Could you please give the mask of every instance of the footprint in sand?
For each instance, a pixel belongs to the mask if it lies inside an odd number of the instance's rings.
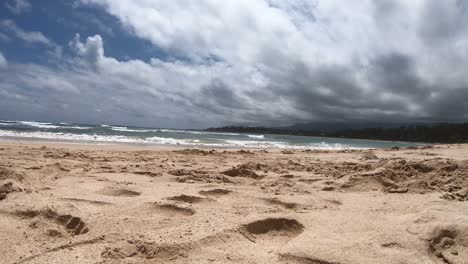
[[[197,203],[208,202],[214,202],[215,200],[210,198],[206,198],[194,196],[184,195],[178,195],[180,196],[176,196],[165,198],[168,200],[180,202],[183,202],[191,204]]]
[[[122,188],[105,188],[101,190],[96,193],[109,196],[128,197],[133,197],[138,196],[142,193]]]
[[[92,200],[76,198],[60,198],[63,200],[75,202],[91,204],[96,205],[112,205],[113,203],[106,202],[102,201]]]
[[[232,191],[224,189],[213,189],[211,190],[205,190],[199,191],[200,196],[201,195],[208,196],[219,196],[226,195],[232,192]]]
[[[289,240],[300,235],[304,231],[305,227],[295,219],[281,218],[268,218],[266,219],[260,220],[241,226],[239,230],[245,237],[252,241],[259,241],[271,242],[279,240]]]
[[[191,208],[180,206],[175,204],[171,204],[167,203],[163,204],[156,203],[152,203],[151,205],[151,209],[149,210],[154,210],[155,212],[159,212],[165,214],[169,216],[191,216],[195,214],[195,210]]]
[[[429,241],[429,250],[432,254],[446,263],[460,264],[465,263],[468,258],[468,226],[454,226],[456,225],[440,228],[436,228],[432,233],[431,237]]]
[[[298,207],[298,205],[297,203],[287,202],[282,201],[277,198],[264,198],[263,200],[267,202],[268,204],[277,205],[287,209],[294,209]]]
[[[59,214],[55,211],[49,208],[41,210],[33,210],[17,211],[13,214],[17,216],[28,218],[32,219],[38,217],[42,217],[48,220],[65,227],[68,232],[73,235],[79,235],[83,234],[88,233],[89,230],[85,223],[78,217],[73,216],[68,214],[63,215]]]
[[[279,256],[279,260],[281,263],[294,264],[341,264],[338,262],[333,262],[313,257],[308,256],[304,256],[289,254],[280,254]]]
[[[141,258],[148,259],[156,259],[162,263],[174,261],[178,263],[197,263],[207,258],[207,254],[214,254],[210,262],[218,256],[220,263],[226,263],[226,250],[232,250],[235,252],[244,252],[243,247],[257,247],[260,252],[267,243],[284,243],[297,236],[303,232],[304,226],[294,219],[280,218],[268,218],[246,224],[233,229],[228,229],[216,234],[210,235],[195,241],[183,243],[165,244],[167,243],[158,244],[151,241],[147,242],[143,241],[123,241],[104,250],[101,254],[103,258],[111,260],[120,259],[135,258],[134,261]],[[160,209],[166,210],[181,210],[167,205],[158,205]],[[249,243],[246,239],[247,239],[256,244]],[[248,263],[256,263],[253,260]],[[302,262],[305,263],[316,263],[314,262]],[[241,258],[248,257],[246,256],[241,256]],[[266,250],[270,251],[270,247]]]

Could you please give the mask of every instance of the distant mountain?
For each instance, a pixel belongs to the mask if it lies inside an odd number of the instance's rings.
[[[315,122],[311,123],[298,123],[290,126],[280,127],[282,129],[291,130],[312,131],[325,133],[329,133],[348,130],[355,130],[371,128],[385,128],[383,129],[397,128],[412,125],[432,125],[429,123],[392,123],[370,122]]]

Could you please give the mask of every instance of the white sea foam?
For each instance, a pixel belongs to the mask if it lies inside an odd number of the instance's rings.
[[[51,129],[60,128],[60,126],[53,125],[52,123],[39,122],[27,121],[18,121],[19,124],[35,127],[40,128]]]
[[[288,142],[274,141],[267,141],[245,140],[226,140],[226,142],[230,145],[238,147],[253,148],[269,148],[290,149],[297,149],[299,150],[315,148],[315,147],[307,145],[293,145],[286,143]]]
[[[264,139],[264,135],[246,135],[250,138],[261,139]]]
[[[302,145],[291,145],[286,142],[276,141],[265,141],[243,140],[225,140],[230,145],[248,148],[270,148],[289,149],[293,149],[302,150],[306,149],[327,150],[336,150],[355,149],[359,149],[359,148],[337,143],[327,143],[323,142],[319,143],[310,143]]]
[[[184,133],[200,135],[215,135],[234,136],[238,136],[241,134],[235,133],[231,133],[217,132],[201,131],[185,130],[167,129],[158,129],[157,132],[177,133]]]
[[[235,133],[231,133],[215,132],[202,132],[204,133],[214,135],[219,135],[234,136],[239,136],[242,134]]]
[[[205,132],[195,131],[185,130],[169,129],[158,129],[157,132],[168,133],[182,133],[195,134],[199,135],[197,134],[202,134]]]
[[[20,122],[18,121],[3,120],[0,120],[1,123],[5,123],[14,124]]]
[[[198,134],[196,133],[200,134],[211,135],[215,135],[232,136],[239,136],[242,134],[234,133],[230,133],[216,132],[212,132],[200,131],[202,132],[194,131],[186,131],[193,134]]]
[[[225,140],[219,139],[220,143],[208,143],[196,138],[177,139],[169,137],[135,137],[120,135],[102,135],[80,134],[56,132],[46,132],[42,131],[30,132],[25,132],[6,130],[0,130],[0,137],[9,137],[51,140],[81,142],[104,143],[116,143],[139,144],[149,144],[176,145],[197,146],[220,147],[249,148],[253,148],[266,149],[270,148],[289,149],[299,149],[297,150],[310,149],[337,150],[344,149],[355,149],[355,148],[347,145],[336,143],[328,143],[324,142],[316,143],[305,143],[302,145],[292,145],[285,142],[278,141],[250,140]]]
[[[147,129],[141,129],[137,130],[133,129],[130,129],[126,127],[120,127],[112,126],[111,129],[115,131],[124,132],[137,132],[141,133],[148,132],[156,132],[159,130]]]
[[[92,129],[92,127],[88,127],[76,126],[66,126],[62,127],[59,128],[71,129],[75,129],[82,130]]]
[[[37,128],[46,129],[75,129],[82,130],[91,129],[91,127],[77,126],[79,125],[66,126],[69,124],[67,123],[60,123],[61,125],[59,126],[52,123],[43,122],[23,121],[2,121],[4,120],[0,121],[0,125],[6,126],[19,125],[24,125]]]
[[[183,140],[179,140],[171,138],[152,137],[148,138],[143,138],[129,137],[118,135],[99,135],[79,134],[65,133],[57,132],[59,133],[47,132],[20,132],[4,130],[0,130],[0,137],[15,137],[20,138],[43,139],[65,141],[77,141],[96,142],[119,143],[163,144],[172,144],[174,145],[187,143]]]

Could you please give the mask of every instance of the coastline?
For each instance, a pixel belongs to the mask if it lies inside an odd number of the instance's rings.
[[[220,149],[109,144],[103,145],[55,142],[21,141],[0,141],[0,195],[4,194],[0,204],[0,245],[0,253],[6,263],[282,263],[359,263],[443,263],[447,261],[460,264],[467,259],[468,215],[468,194],[463,193],[468,184],[468,145],[439,145],[426,148],[392,150],[388,149],[336,151],[332,150]],[[440,244],[440,238],[447,234],[457,234],[450,237],[450,246]]]
[[[171,129],[128,127],[122,127],[103,125],[86,125],[21,121],[2,121],[0,129],[0,138],[7,140],[28,140],[74,142],[101,144],[109,144],[154,145],[166,145],[209,148],[234,148],[271,149],[275,148],[286,149],[360,149],[400,147],[415,146],[420,144],[405,142],[353,139],[325,137],[319,137],[288,135],[242,133],[235,133]]]

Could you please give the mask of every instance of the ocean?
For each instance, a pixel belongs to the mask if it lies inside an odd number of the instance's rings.
[[[128,126],[76,124],[72,123],[57,123],[22,121],[14,121],[0,120],[0,139],[9,140],[32,140],[98,144],[124,144],[157,145],[175,146],[224,148],[295,149],[339,150],[352,149],[364,149],[414,146],[418,144],[411,143],[335,138],[281,135],[209,132],[201,130],[190,130],[155,128],[148,128]]]

